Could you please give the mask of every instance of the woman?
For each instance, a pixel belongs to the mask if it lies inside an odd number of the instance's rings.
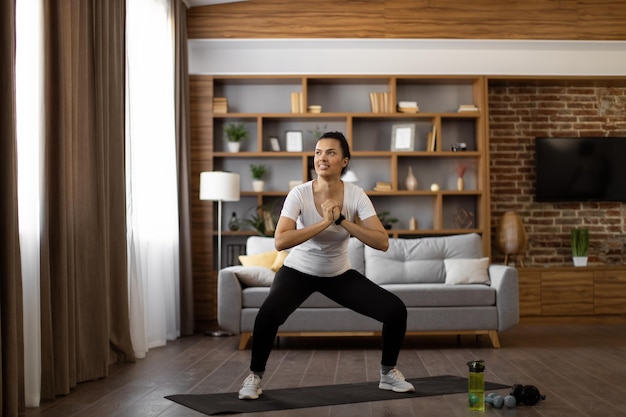
[[[277,250],[291,249],[283,265],[276,274],[269,294],[257,315],[254,328],[250,374],[245,380],[239,393],[239,399],[257,399],[262,392],[261,381],[279,326],[314,292],[319,292],[338,303],[357,312],[373,318],[383,323],[381,368],[379,388],[399,392],[415,391],[413,385],[405,381],[403,375],[395,367],[406,329],[407,308],[399,298],[371,281],[351,267],[348,256],[348,243],[350,236],[354,236],[367,245],[378,250],[386,251],[389,245],[388,236],[377,216],[372,203],[362,189],[350,183],[345,183],[340,179],[350,161],[350,151],[345,136],[339,132],[329,132],[322,135],[316,144],[314,162],[317,179],[298,186],[291,190],[287,196],[275,232],[275,245]],[[361,219],[360,223],[354,222],[357,216]]]

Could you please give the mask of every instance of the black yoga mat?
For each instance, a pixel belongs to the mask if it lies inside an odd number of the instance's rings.
[[[299,408],[305,408],[352,403],[411,398],[438,395],[453,394],[467,392],[468,382],[466,378],[446,375],[442,376],[408,379],[415,387],[416,391],[407,393],[398,393],[378,389],[378,382],[316,386],[269,390],[263,390],[263,394],[256,400],[239,400],[237,392],[210,394],[186,394],[165,396],[165,398],[192,409],[208,415],[246,413]],[[484,390],[493,390],[511,387],[508,385],[486,382]]]

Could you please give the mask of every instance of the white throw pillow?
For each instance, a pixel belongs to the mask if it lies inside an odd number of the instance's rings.
[[[275,272],[270,269],[266,267],[256,266],[249,266],[236,270],[234,273],[237,277],[244,285],[252,287],[268,287],[272,284],[275,274]]]
[[[488,274],[489,258],[485,257],[484,258],[470,259],[444,259],[444,263],[446,272],[445,285],[471,284],[490,284],[490,280]]]

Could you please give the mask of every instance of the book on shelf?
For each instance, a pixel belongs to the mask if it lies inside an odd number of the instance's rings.
[[[389,113],[392,107],[390,103],[390,97],[388,92],[370,92],[369,96],[370,98],[371,111],[374,113],[382,113],[380,112]]]
[[[223,114],[228,112],[228,102],[226,97],[214,97],[213,102],[213,111],[214,113]]]
[[[304,100],[302,92],[291,92],[291,113],[304,113]]]
[[[429,152],[434,152],[436,148],[436,133],[437,129],[436,128],[436,124],[433,124],[432,130],[428,132],[427,137],[427,145],[426,150]]]
[[[427,134],[427,140],[426,151],[431,152],[432,152],[434,147],[433,144],[432,132],[430,130]]]
[[[419,107],[416,101],[399,101],[397,105],[397,111],[403,113],[418,113],[419,111]]]
[[[375,191],[392,191],[393,189],[391,182],[378,181],[373,189]]]
[[[473,104],[462,104],[458,106],[457,112],[475,112],[479,111],[479,107]]]

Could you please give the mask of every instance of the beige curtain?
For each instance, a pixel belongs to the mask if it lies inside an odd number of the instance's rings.
[[[2,1],[0,5],[0,92],[0,172],[0,355],[2,359],[0,367],[0,416],[13,417],[24,411],[25,404],[24,395],[23,327],[22,290],[18,222],[17,193],[16,115],[15,108],[15,1]]]
[[[173,4],[175,31],[175,55],[176,137],[179,207],[179,248],[180,270],[180,283],[181,335],[191,335],[194,331],[194,319],[191,240],[191,212],[190,177],[191,173],[190,162],[189,103],[188,63],[187,40],[187,22],[186,18],[187,8],[182,0],[173,0]]]
[[[44,6],[46,117],[44,156],[45,171],[42,225],[41,272],[42,365],[42,399],[47,400],[69,392],[77,383],[106,376],[110,362],[134,360],[130,336],[128,312],[125,213],[124,134],[124,48],[125,0],[65,0],[60,2],[47,1]]]

